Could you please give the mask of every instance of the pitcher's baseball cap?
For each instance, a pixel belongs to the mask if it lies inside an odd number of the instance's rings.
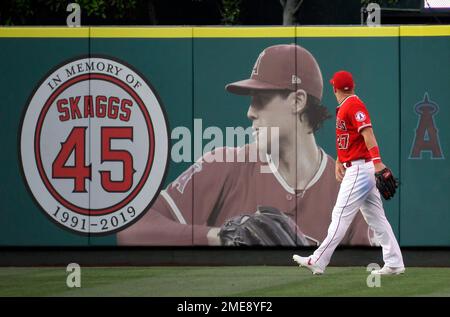
[[[335,73],[330,81],[330,82],[335,89],[343,90],[346,91],[350,91],[354,88],[354,84],[353,77],[351,73],[347,71],[342,70]]]
[[[259,90],[289,90],[294,91],[298,89],[303,89],[309,94],[321,100],[323,88],[323,78],[319,66],[311,53],[302,47],[294,44],[270,46],[261,52],[254,65],[250,78],[228,84],[225,88],[229,92],[240,95],[249,95],[252,91]]]

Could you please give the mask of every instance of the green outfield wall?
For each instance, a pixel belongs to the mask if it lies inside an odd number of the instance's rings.
[[[175,128],[186,127],[175,131],[190,131],[189,143],[207,145],[211,137],[201,138],[201,133],[208,127],[218,127],[225,133],[227,127],[251,127],[247,114],[250,98],[231,94],[224,90],[226,84],[249,77],[256,59],[262,50],[272,45],[295,43],[309,50],[320,66],[324,83],[322,104],[335,116],[336,101],[328,82],[334,72],[343,69],[351,71],[356,82],[356,92],[369,109],[383,160],[399,178],[401,183],[398,195],[392,201],[384,202],[385,211],[401,246],[450,246],[450,127],[447,121],[450,117],[450,26],[392,26],[387,27],[297,27],[219,28],[176,27],[172,28],[87,28],[0,28],[0,121],[0,133],[2,141],[0,197],[0,246],[81,246],[116,245],[116,234],[145,213],[130,205],[131,193],[146,162],[136,158],[131,143],[142,139],[142,149],[152,148],[136,129],[133,135],[111,134],[112,141],[97,140],[94,134],[104,130],[97,126],[98,119],[82,117],[77,122],[77,113],[70,112],[70,89],[76,89],[82,100],[87,95],[106,95],[104,102],[118,102],[124,131],[126,127],[127,103],[119,103],[148,86],[146,93],[132,98],[142,99],[150,114],[153,130],[155,155],[165,150],[158,140],[167,129],[168,141],[167,168],[159,173],[151,169],[149,180],[162,183],[147,190],[154,195],[171,183],[202,155],[194,150],[184,154],[188,161],[174,161],[170,149],[180,140],[172,135]],[[117,206],[126,201],[115,217],[105,211],[105,226],[115,230],[92,232],[91,219],[109,197],[117,198]],[[68,207],[76,200],[81,210],[72,215],[87,213],[78,218],[50,208],[51,202],[39,194],[52,184],[56,196],[62,196]],[[330,118],[316,134],[316,142],[332,157],[336,157],[335,140],[335,120]],[[98,58],[97,69],[105,77],[75,80],[87,70],[65,67],[69,62],[83,58],[88,61]],[[22,162],[37,152],[53,157],[42,157],[42,171],[37,167],[35,180],[27,164],[34,164],[34,159]],[[131,187],[127,187],[121,175],[127,160],[131,160],[134,169]],[[53,95],[62,100],[58,107],[50,104],[47,113],[32,109],[46,106]],[[145,106],[130,122],[136,125],[146,123]],[[67,109],[67,120],[76,130],[58,130],[66,113],[61,110]],[[69,168],[79,163],[76,152],[88,162],[74,172]],[[151,111],[164,113],[165,125],[160,126]],[[101,164],[93,162],[97,145],[102,147]],[[104,174],[78,176],[96,166]],[[105,193],[94,193],[94,182],[104,185]],[[157,111],[153,109],[146,100],[159,100]],[[154,199],[143,197],[143,205],[153,206]],[[243,146],[242,142],[231,143],[225,139],[223,145]],[[49,119],[52,115],[62,121],[54,125]],[[165,169],[156,160],[151,168]],[[117,99],[108,99],[108,93],[114,94],[117,88]],[[66,78],[69,83],[66,90],[56,91],[63,88]],[[73,132],[86,133],[83,140]],[[58,146],[68,151],[64,157]],[[202,129],[194,126],[201,119]],[[121,74],[124,85],[117,84]],[[82,153],[80,141],[87,147]],[[109,168],[120,171],[108,173]],[[58,165],[58,156],[64,163]]]

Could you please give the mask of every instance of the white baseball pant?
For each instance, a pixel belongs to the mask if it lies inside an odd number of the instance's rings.
[[[383,207],[379,191],[376,187],[375,172],[373,163],[363,160],[351,161],[352,165],[346,168],[345,174],[341,184],[336,203],[332,213],[332,220],[328,230],[328,235],[311,257],[311,261],[315,263],[324,270],[329,263],[332,255],[335,249],[340,243],[358,211],[361,210],[363,216],[368,224],[375,233],[375,237],[382,247],[384,261],[386,266],[393,267],[404,267],[401,251],[391,226],[386,218]]]

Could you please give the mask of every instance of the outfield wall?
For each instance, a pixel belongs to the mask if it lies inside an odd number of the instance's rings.
[[[256,59],[262,50],[272,45],[295,43],[309,50],[320,66],[324,82],[323,103],[334,116],[336,103],[328,82],[335,70],[346,69],[354,74],[357,92],[369,109],[383,159],[401,179],[399,194],[391,201],[384,203],[386,214],[402,246],[450,246],[450,167],[448,160],[450,129],[444,118],[450,118],[450,26],[394,26],[390,27],[298,27],[240,28],[0,28],[1,100],[0,115],[3,146],[0,193],[0,246],[92,246],[117,244],[116,234],[126,227],[131,228],[143,219],[148,206],[153,206],[158,192],[173,182],[201,156],[193,148],[184,162],[174,161],[171,149],[181,140],[170,136],[176,127],[191,131],[190,144],[209,145],[212,136],[199,138],[207,127],[219,127],[225,136],[226,127],[249,127],[247,112],[250,98],[230,94],[224,90],[226,84],[249,77]],[[154,234],[169,235],[167,242],[149,243],[143,245],[204,245],[194,235],[204,233],[203,228],[221,225],[197,220],[196,207],[209,192],[193,188],[189,210],[182,217],[176,213],[162,215],[174,221],[192,223],[191,241],[170,240],[182,228],[177,224]],[[101,112],[88,116],[71,108],[70,98],[76,96],[105,96],[104,103],[118,104],[117,115],[112,109],[103,122]],[[332,118],[316,134],[317,144],[332,157],[336,157],[334,130],[335,124]],[[84,69],[77,69],[77,60],[95,61],[99,78]],[[302,210],[296,205],[294,219],[300,219]],[[148,141],[143,126],[151,127]],[[122,127],[121,133],[103,127]],[[43,163],[40,169],[36,158],[37,152]],[[165,199],[166,208],[175,208]],[[94,223],[101,215],[105,222]],[[78,82],[68,80],[83,75]],[[211,213],[220,208],[212,205]],[[201,119],[202,128],[195,125]],[[232,145],[225,139],[223,145]],[[117,118],[124,119],[115,125]]]

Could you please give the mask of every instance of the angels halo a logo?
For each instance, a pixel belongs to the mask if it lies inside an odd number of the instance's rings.
[[[23,119],[20,138],[20,156],[24,177],[33,196],[48,217],[65,228],[81,234],[102,235],[122,230],[142,216],[159,193],[165,174],[168,156],[168,128],[160,100],[151,86],[142,75],[124,63],[106,56],[88,56],[69,61],[51,71],[41,82],[30,97]]]

